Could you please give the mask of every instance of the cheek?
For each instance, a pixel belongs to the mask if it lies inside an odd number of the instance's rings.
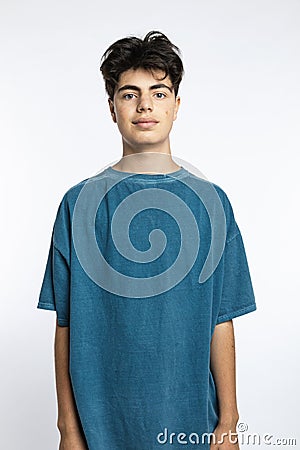
[[[175,110],[174,105],[170,105],[165,111],[165,117],[171,120],[173,119],[175,112]]]
[[[125,109],[123,108],[118,108],[116,111],[116,117],[118,121],[123,122],[124,122],[127,115]]]
[[[173,120],[175,116],[175,109],[169,109],[165,111],[165,117],[168,122],[173,122]]]

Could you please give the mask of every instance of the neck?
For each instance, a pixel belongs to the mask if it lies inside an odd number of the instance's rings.
[[[118,161],[112,168],[125,172],[144,173],[169,173],[180,169],[181,167],[174,162],[171,154],[170,145],[151,147],[150,146],[146,147],[133,148],[123,141],[123,155],[120,161]]]

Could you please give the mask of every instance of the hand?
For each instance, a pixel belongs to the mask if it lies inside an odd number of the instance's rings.
[[[59,447],[59,450],[88,450],[88,448],[83,437],[82,436],[79,432],[75,432],[71,433],[63,434],[62,433]]]
[[[231,426],[220,424],[219,423],[213,432],[215,436],[215,442],[212,437],[210,446],[210,450],[240,450],[238,442],[238,435],[236,432],[236,426]]]

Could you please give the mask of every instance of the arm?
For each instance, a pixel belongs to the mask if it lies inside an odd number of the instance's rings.
[[[61,435],[61,440],[59,450],[88,450],[82,433],[74,398],[69,372],[69,327],[60,327],[56,321],[55,340],[54,346],[55,356],[55,366],[56,386],[58,410],[58,414],[57,425]]]
[[[217,427],[214,432],[217,440],[221,439],[221,433],[236,432],[236,426],[239,419],[236,396],[236,379],[235,356],[235,347],[234,330],[232,320],[216,325],[211,342],[211,357],[210,359],[211,369],[215,382],[219,406],[219,421]],[[238,438],[233,434],[230,442],[229,438],[224,438],[224,443],[217,445],[211,445],[211,450],[219,449],[224,450],[228,449],[237,450],[239,447],[233,443]]]

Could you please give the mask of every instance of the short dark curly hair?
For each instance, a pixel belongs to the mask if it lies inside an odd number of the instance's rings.
[[[136,69],[141,68],[152,71],[161,70],[165,73],[163,79],[169,76],[174,89],[175,97],[177,96],[179,85],[182,79],[184,72],[182,61],[180,57],[181,53],[178,47],[173,44],[164,34],[158,31],[149,31],[143,40],[137,37],[131,36],[116,41],[106,50],[101,59],[102,63],[100,67],[105,83],[105,89],[110,99],[113,99],[116,86],[122,73],[130,69]]]

